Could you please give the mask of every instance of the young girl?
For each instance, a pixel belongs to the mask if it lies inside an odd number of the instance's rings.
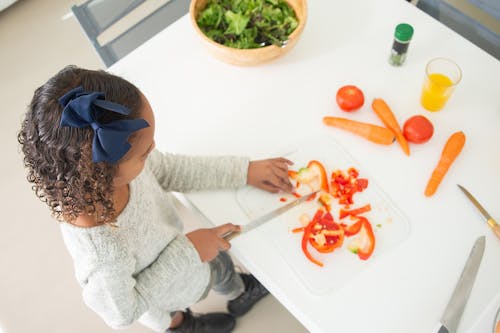
[[[69,65],[36,90],[18,136],[24,155],[24,163],[28,170],[28,181],[32,183],[36,195],[48,205],[53,215],[60,221],[63,238],[73,259],[77,278],[83,289],[83,300],[113,328],[125,327],[137,320],[156,331],[183,332],[230,332],[236,323],[234,317],[243,315],[268,292],[251,274],[236,274],[230,258],[224,251],[231,247],[222,237],[225,233],[238,230],[239,226],[228,224],[209,229],[199,229],[184,235],[167,192],[231,188],[248,184],[273,192],[292,190],[286,171],[291,162],[283,158],[255,161],[240,157],[200,157],[163,154],[156,150],[154,139],[155,124],[153,112],[145,96],[132,84],[121,78],[102,71],[92,71]],[[194,316],[187,308],[205,297],[211,288],[228,296],[228,312]]]

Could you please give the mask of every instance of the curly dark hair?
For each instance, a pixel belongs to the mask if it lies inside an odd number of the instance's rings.
[[[59,127],[63,108],[57,100],[70,90],[80,86],[86,91],[104,92],[106,100],[121,104],[132,110],[127,117],[113,112],[104,112],[99,119],[103,124],[118,119],[138,119],[142,105],[141,93],[138,88],[124,79],[106,72],[82,69],[75,66],[67,66],[36,90],[17,136],[24,156],[24,164],[28,171],[27,179],[31,184],[36,196],[49,206],[52,214],[57,220],[71,222],[84,213],[93,216],[98,224],[110,223],[116,220],[116,214],[113,203],[113,180],[118,166],[105,162],[93,163],[92,158],[92,142],[94,134],[92,128]]]

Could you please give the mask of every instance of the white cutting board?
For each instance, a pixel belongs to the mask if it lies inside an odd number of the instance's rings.
[[[410,230],[410,226],[407,219],[369,175],[367,168],[359,164],[337,143],[330,139],[312,138],[282,149],[276,156],[283,156],[293,161],[294,165],[289,169],[296,170],[306,166],[310,160],[318,160],[325,166],[329,179],[332,171],[336,169],[346,170],[350,167],[355,167],[359,172],[359,178],[367,178],[369,182],[368,188],[362,192],[354,194],[354,204],[351,208],[361,207],[369,203],[372,209],[369,213],[361,214],[369,219],[372,225],[376,240],[376,245],[373,255],[366,261],[360,260],[357,255],[350,252],[347,247],[351,239],[346,237],[343,246],[332,253],[321,254],[309,245],[312,256],[324,263],[324,267],[319,267],[308,260],[303,253],[301,247],[302,233],[291,233],[292,229],[301,226],[299,218],[303,213],[307,213],[311,218],[319,207],[318,201],[304,203],[279,216],[261,227],[266,240],[275,246],[276,250],[296,273],[305,286],[314,294],[321,294],[328,293],[343,286],[366,267],[385,255],[408,237]],[[251,220],[296,199],[290,194],[273,194],[248,186],[240,189],[236,192],[236,199],[241,208]],[[331,212],[336,222],[353,223],[348,217],[340,221],[338,215],[340,205],[334,204]],[[281,202],[279,198],[287,198],[286,202]]]

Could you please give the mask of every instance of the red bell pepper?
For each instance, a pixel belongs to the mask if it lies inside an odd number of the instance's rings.
[[[318,252],[323,253],[329,253],[342,246],[344,238],[344,231],[342,227],[338,224],[334,222],[333,217],[330,212],[326,212],[319,220],[316,225],[320,228],[313,227],[312,235],[310,239],[311,244]]]
[[[333,217],[329,212],[324,213],[323,209],[318,209],[312,221],[305,227],[292,229],[292,232],[298,232],[302,231],[307,234],[305,237],[312,246],[320,253],[328,253],[343,245],[344,230],[341,226],[334,222]],[[311,260],[310,255],[306,245],[304,254]],[[315,264],[317,261],[312,260]]]
[[[322,267],[324,263],[314,258],[310,251],[310,246],[320,253],[329,253],[342,246],[345,238],[355,236],[348,249],[357,254],[360,259],[367,260],[373,253],[375,246],[375,238],[371,224],[366,218],[359,215],[371,210],[371,205],[367,204],[361,207],[349,210],[349,206],[354,203],[353,197],[357,192],[361,192],[368,187],[368,180],[364,178],[358,178],[359,173],[356,169],[351,167],[347,171],[335,170],[331,175],[331,180],[329,184],[324,166],[316,160],[311,160],[306,167],[297,171],[289,170],[288,175],[295,182],[297,187],[302,184],[307,186],[312,191],[321,190],[318,201],[323,207],[317,210],[312,220],[305,214],[305,218],[301,218],[301,223],[305,226],[292,229],[293,233],[303,232],[301,244],[302,250],[307,259],[316,265]],[[340,219],[350,216],[357,218],[356,222],[350,225],[336,223],[330,211],[333,198],[337,199],[339,204],[344,205],[339,214]],[[297,197],[301,197],[300,193],[292,192]],[[308,200],[317,199],[314,197]]]
[[[338,170],[332,172],[330,185],[331,191],[332,196],[338,199],[339,204],[344,205],[347,207],[354,203],[353,197],[356,192],[360,192],[364,190],[368,185],[368,180],[366,179],[357,178],[359,174],[355,168],[349,168],[346,176],[342,171]]]
[[[362,192],[363,190],[367,188],[368,184],[368,180],[364,178],[358,178],[360,179],[356,179],[356,184],[357,190],[358,192]]]
[[[349,248],[352,252],[357,254],[359,258],[363,260],[367,260],[372,254],[374,250],[375,246],[375,237],[372,229],[371,224],[365,217],[358,216],[359,220],[361,223],[361,227],[358,233],[358,236],[353,243],[349,245]]]
[[[289,178],[290,178],[296,182],[295,187],[297,190],[300,186],[300,182],[296,179],[298,179],[298,172],[293,170],[288,170],[288,174]],[[301,197],[300,196],[298,193],[294,192],[292,192],[293,195],[297,197]]]
[[[353,167],[350,167],[347,171],[348,175],[353,178],[357,178],[359,175],[359,171]]]
[[[354,235],[358,233],[360,231],[362,224],[361,219],[358,219],[357,222],[354,223],[349,226],[348,226],[344,224],[342,225],[345,231],[345,236],[349,237]]]
[[[302,248],[303,252],[308,259],[315,264],[321,267],[323,267],[323,263],[315,259],[310,253],[307,247],[308,242],[309,238],[309,234],[306,229],[306,232],[304,234],[302,240]]]
[[[341,209],[339,213],[339,219],[342,219],[348,216],[356,216],[363,213],[367,212],[371,210],[371,206],[372,205],[368,204],[367,205],[360,207],[356,209],[348,210]]]
[[[327,211],[331,211],[331,205],[332,197],[327,193],[321,193],[318,201],[324,206]]]
[[[327,175],[326,171],[324,167],[319,161],[313,160],[311,161],[310,161],[308,165],[308,169],[312,171],[315,174],[319,174],[320,178],[320,189],[328,193],[329,192],[329,188]]]
[[[323,213],[321,210],[318,210],[313,218],[309,224],[305,227],[301,243],[303,252],[308,259],[315,264],[321,267],[323,267],[323,263],[315,259],[310,253],[308,249],[308,245],[310,237],[311,237],[313,228],[319,220]]]
[[[344,230],[339,225],[336,229],[332,230],[324,230],[316,235],[323,235],[320,237],[324,237],[324,241],[323,244],[317,242],[316,239],[311,237],[310,240],[311,245],[320,253],[328,253],[332,252],[336,249],[341,247],[343,245],[344,237]]]
[[[326,171],[322,164],[315,160],[309,162],[307,167],[299,169],[299,171],[288,170],[288,174],[291,179],[296,181],[296,188],[298,188],[300,184],[308,185],[312,191],[322,190],[328,193],[329,191],[329,187],[327,175]],[[314,196],[311,200],[314,200]]]

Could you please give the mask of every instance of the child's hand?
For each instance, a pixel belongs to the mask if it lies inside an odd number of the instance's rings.
[[[198,229],[186,234],[186,236],[193,244],[198,253],[202,262],[208,262],[214,259],[218,255],[219,251],[226,251],[231,247],[230,243],[222,238],[222,236],[231,231],[239,231],[241,227],[229,223],[214,228],[206,229]]]
[[[293,191],[293,187],[289,179],[288,172],[288,166],[294,164],[290,160],[283,158],[274,158],[272,159],[253,161],[250,162],[248,170],[247,183],[255,187],[274,193],[281,191],[290,193]]]

